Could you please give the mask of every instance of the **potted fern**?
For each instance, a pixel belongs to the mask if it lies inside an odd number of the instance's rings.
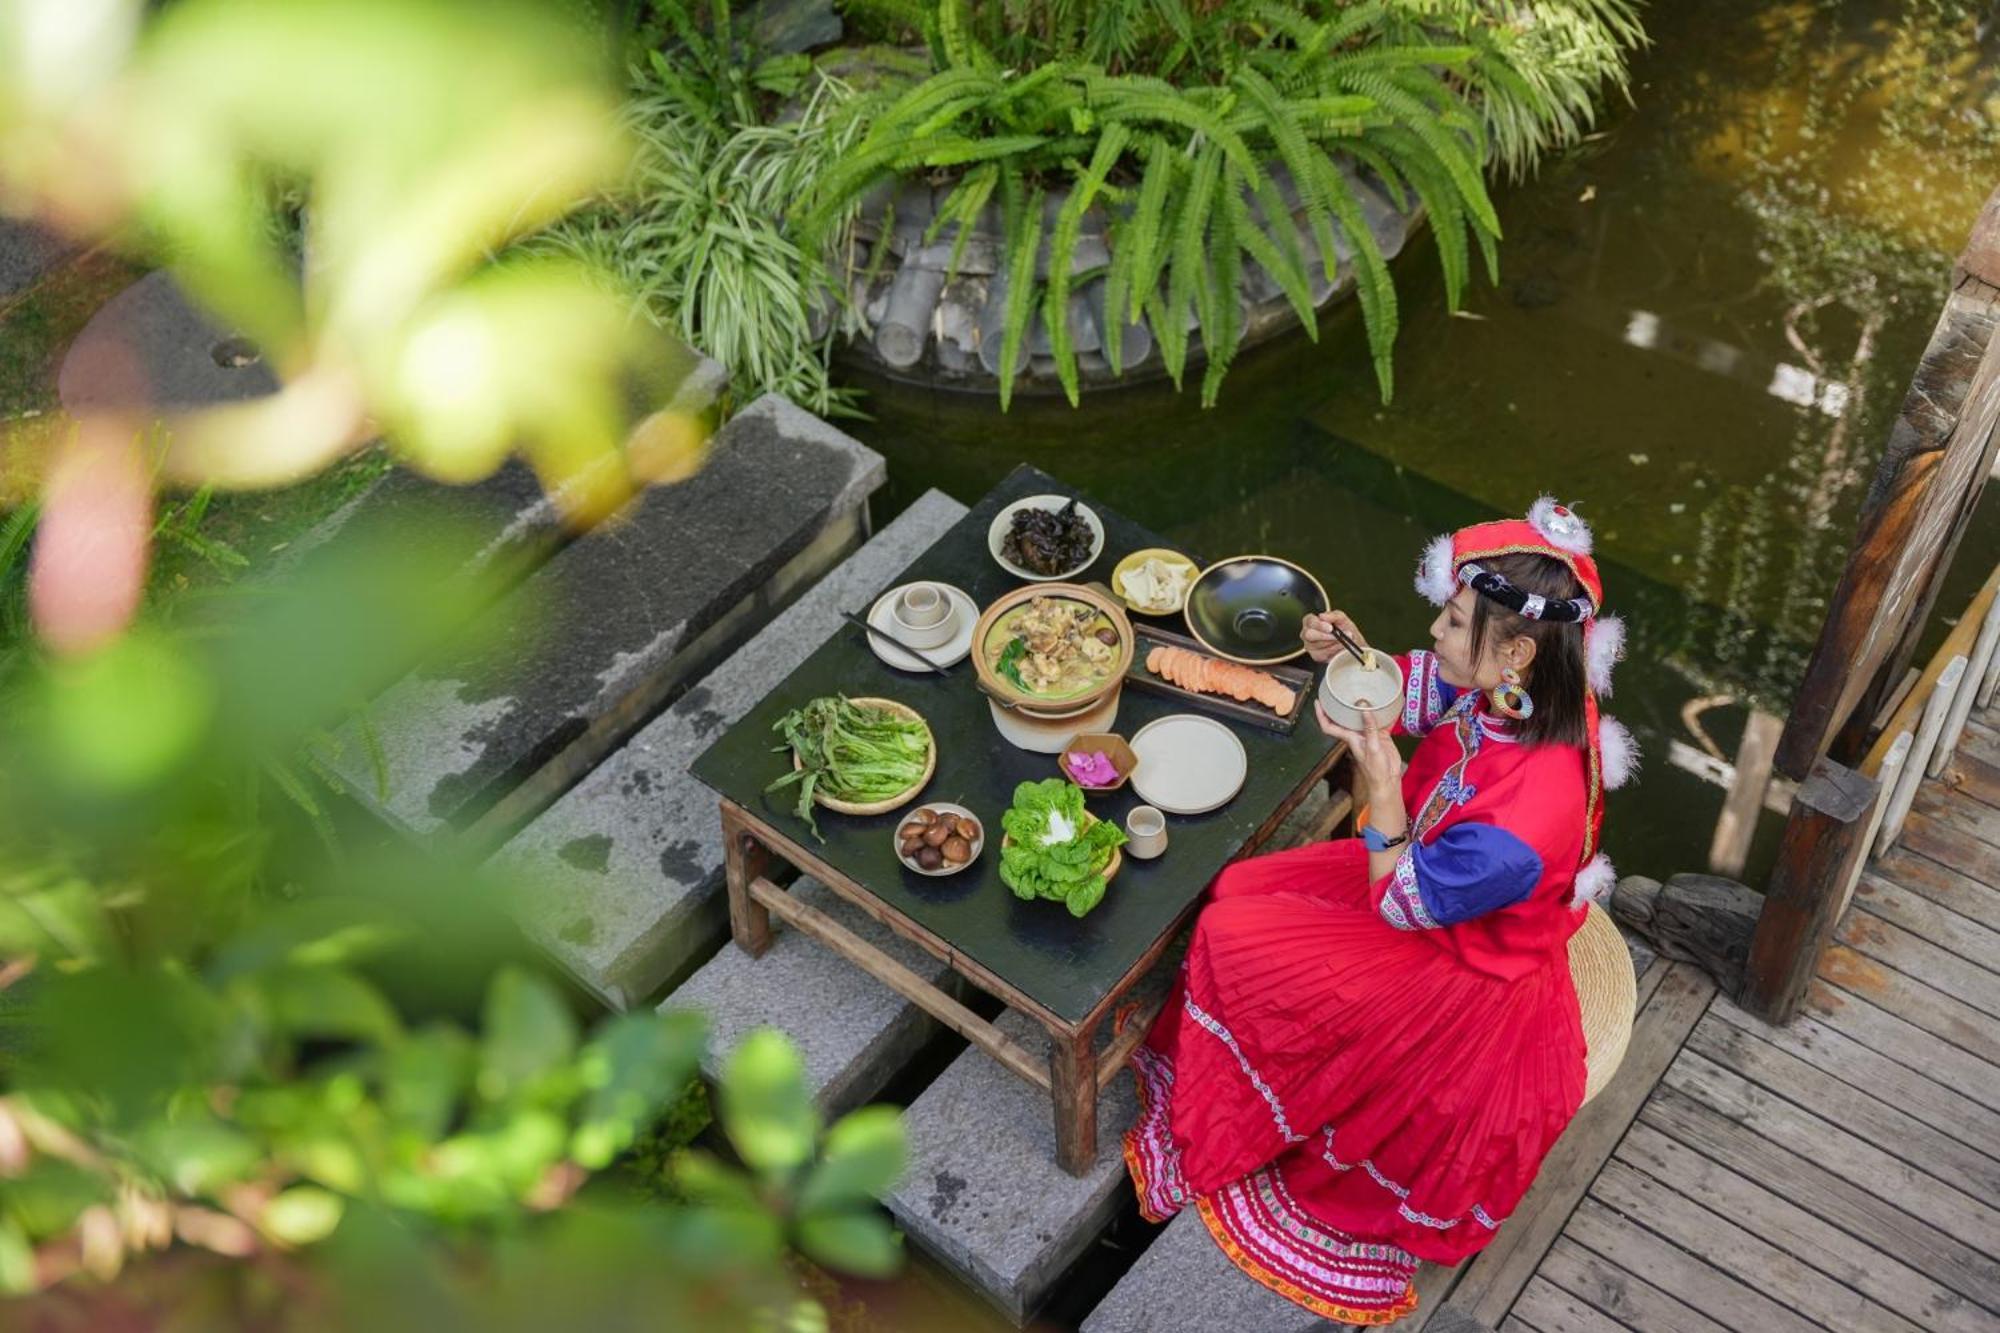
[[[865,129],[853,135],[794,213],[806,247],[843,255],[857,312],[878,322],[876,348],[892,369],[913,370],[910,332],[936,334],[930,372],[966,368],[968,348],[992,375],[1004,408],[1024,375],[1044,374],[1075,403],[1084,379],[1157,369],[1180,385],[1189,367],[1203,362],[1202,402],[1212,404],[1231,360],[1246,343],[1294,320],[1316,332],[1316,308],[1351,289],[1359,299],[1381,394],[1390,397],[1398,305],[1388,262],[1419,215],[1431,224],[1450,304],[1459,304],[1476,252],[1492,276],[1501,229],[1485,184],[1490,171],[1518,173],[1588,129],[1601,86],[1624,87],[1624,56],[1643,39],[1631,0],[1374,0],[1277,5],[1263,0],[1033,0],[973,6],[962,0],[853,0],[847,12],[887,43],[920,41],[925,73],[879,82],[843,111]],[[1132,357],[1135,339],[1154,350]]]

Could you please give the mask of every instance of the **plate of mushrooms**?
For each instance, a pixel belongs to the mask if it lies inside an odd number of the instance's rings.
[[[974,861],[983,847],[984,833],[980,820],[966,807],[950,802],[935,802],[917,808],[902,820],[894,833],[898,857],[905,866],[919,874],[941,876],[957,872]]]

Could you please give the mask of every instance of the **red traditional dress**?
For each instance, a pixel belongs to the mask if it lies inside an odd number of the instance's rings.
[[[1584,1096],[1586,1051],[1565,946],[1583,919],[1577,889],[1582,866],[1593,880],[1602,791],[1594,705],[1590,748],[1521,744],[1479,691],[1460,693],[1439,679],[1431,653],[1399,658],[1407,688],[1398,730],[1421,738],[1402,778],[1411,836],[1392,873],[1372,881],[1360,839],[1327,842],[1231,864],[1215,880],[1173,994],[1134,1061],[1143,1108],[1124,1149],[1144,1215],[1157,1222],[1194,1203],[1219,1246],[1250,1276],[1320,1315],[1356,1323],[1389,1323],[1416,1306],[1412,1277],[1419,1259],[1454,1264],[1484,1245],[1513,1210]]]

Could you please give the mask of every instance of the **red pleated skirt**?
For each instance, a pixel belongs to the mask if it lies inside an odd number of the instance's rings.
[[[1503,980],[1466,964],[1435,931],[1398,931],[1379,918],[1371,899],[1364,848],[1345,839],[1238,862],[1221,873],[1199,918],[1174,992],[1134,1061],[1143,1111],[1125,1138],[1125,1155],[1146,1217],[1157,1222],[1194,1203],[1219,1246],[1247,1274],[1323,1317],[1365,1324],[1389,1323],[1416,1306],[1411,1280],[1419,1259],[1454,1264],[1485,1245],[1513,1209],[1582,1099],[1585,1076],[1581,1021],[1563,950],[1525,975]]]

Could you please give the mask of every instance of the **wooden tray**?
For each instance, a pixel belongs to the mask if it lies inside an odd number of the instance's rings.
[[[1124,679],[1132,686],[1173,697],[1194,708],[1289,735],[1311,703],[1316,688],[1314,671],[1295,665],[1283,664],[1252,668],[1267,672],[1294,693],[1294,705],[1289,715],[1280,715],[1259,703],[1191,690],[1152,674],[1144,664],[1154,646],[1178,647],[1217,660],[1222,660],[1188,635],[1148,625],[1134,625],[1134,653]]]

